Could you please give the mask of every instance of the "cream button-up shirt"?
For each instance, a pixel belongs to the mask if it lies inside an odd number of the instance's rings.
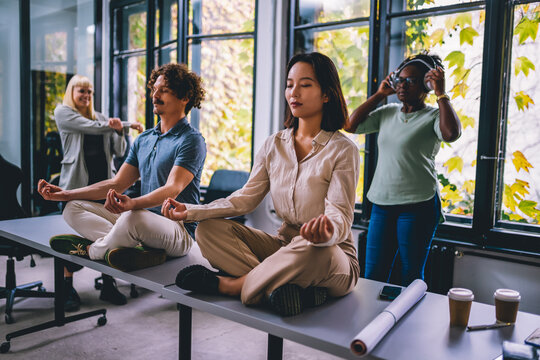
[[[353,243],[351,230],[355,200],[355,191],[359,173],[359,153],[355,144],[340,132],[329,132],[321,130],[314,139],[310,153],[302,160],[298,162],[295,150],[293,128],[279,132],[269,137],[257,155],[248,181],[243,187],[226,198],[216,200],[206,205],[185,204],[187,209],[187,221],[199,221],[211,218],[221,218],[242,215],[253,211],[270,191],[276,213],[284,222],[277,235],[287,243],[297,236],[302,225],[318,215],[325,214],[333,224],[334,232],[331,241],[315,246],[327,246],[338,244],[349,256],[356,257],[356,251]]]

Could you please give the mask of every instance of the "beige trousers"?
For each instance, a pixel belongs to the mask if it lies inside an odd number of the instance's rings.
[[[94,242],[89,248],[89,258],[95,260],[104,259],[106,252],[111,249],[122,247],[134,247],[141,243],[153,248],[164,249],[167,255],[173,257],[183,256],[188,252],[193,244],[193,240],[185,228],[182,221],[174,221],[144,209],[129,211],[119,214],[114,214],[105,209],[103,204],[82,200],[75,200],[67,203],[63,213],[64,220],[82,236]]]
[[[326,247],[315,247],[300,236],[296,236],[288,243],[276,236],[270,235],[262,231],[248,227],[234,221],[222,219],[209,219],[199,223],[196,232],[196,239],[204,257],[208,259],[211,265],[236,277],[247,275],[241,294],[241,301],[245,304],[255,304],[260,302],[264,296],[268,297],[273,290],[287,283],[297,284],[303,288],[311,286],[327,287],[330,296],[342,296],[352,291],[358,281],[358,273],[357,262],[349,256],[337,245]]]

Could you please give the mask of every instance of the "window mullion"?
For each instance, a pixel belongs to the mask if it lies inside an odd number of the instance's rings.
[[[103,5],[102,0],[95,0],[94,8],[95,13],[95,17],[94,21],[95,23],[94,42],[94,62],[95,66],[94,75],[94,105],[95,109],[101,112],[104,112],[102,108],[102,62],[102,43],[103,39],[102,32],[102,11]]]
[[[369,51],[368,80],[367,97],[373,95],[377,90],[385,71],[384,50],[384,40],[387,35],[386,27],[387,21],[387,12],[383,9],[386,9],[388,5],[386,0],[371,0],[369,28],[370,33],[369,40]],[[366,221],[370,218],[370,203],[367,197],[367,192],[370,187],[375,170],[377,159],[377,134],[369,134],[365,136],[365,147],[364,164],[362,206],[362,219]]]
[[[505,16],[508,25],[505,32],[504,47],[507,51],[503,64],[503,75],[501,92],[502,96],[501,113],[499,119],[499,138],[497,155],[496,184],[496,189],[493,200],[494,206],[494,217],[495,227],[499,219],[499,214],[501,214],[504,188],[504,176],[507,136],[507,128],[509,102],[510,90],[511,69],[512,57],[512,39],[514,16],[513,6],[509,3],[506,9],[508,10]]]
[[[178,47],[177,45],[178,51],[178,61],[182,63],[187,64],[188,58],[188,47],[187,40],[189,21],[189,15],[188,11],[189,7],[189,0],[178,0],[182,3],[178,7],[179,14],[178,15]]]
[[[146,46],[147,46],[146,53],[146,80],[148,80],[154,67],[154,62],[155,26],[155,22],[156,8],[154,0],[147,0],[147,20],[146,29],[147,33]],[[145,109],[146,113],[145,114],[146,123],[145,125],[147,129],[154,126],[154,122],[153,109],[151,97],[151,92],[149,88],[145,86],[145,94],[146,98]]]
[[[494,226],[497,165],[499,139],[499,123],[501,116],[504,63],[503,59],[508,55],[508,49],[504,46],[506,35],[505,29],[508,25],[505,2],[486,2],[486,14],[485,33],[490,35],[485,37],[484,46],[481,92],[478,138],[476,179],[475,194],[475,208],[482,210],[474,212],[472,228],[475,236],[474,241],[481,245],[485,245],[489,231]]]

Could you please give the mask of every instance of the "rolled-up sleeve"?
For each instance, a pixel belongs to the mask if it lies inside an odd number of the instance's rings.
[[[110,137],[111,149],[112,154],[119,157],[123,156],[126,150],[127,146],[127,142],[124,135],[128,134],[127,133],[125,127],[124,130],[121,134],[117,133],[119,132],[113,131]],[[106,120],[106,119],[103,115],[98,113],[99,114],[98,116],[101,121]]]
[[[337,158],[328,189],[327,195],[325,199],[325,214],[331,222],[334,228],[334,232],[330,241],[312,245],[321,247],[328,246],[340,243],[346,240],[350,233],[354,217],[354,208],[356,196],[356,186],[359,175],[359,162],[360,160],[358,148],[349,142]]]
[[[187,216],[187,221],[199,221],[211,218],[219,218],[237,216],[246,214],[254,210],[264,198],[268,192],[270,187],[270,181],[267,169],[267,149],[269,145],[267,141],[258,153],[248,181],[243,187],[225,198],[215,200],[209,204],[203,205],[185,204],[188,211]]]

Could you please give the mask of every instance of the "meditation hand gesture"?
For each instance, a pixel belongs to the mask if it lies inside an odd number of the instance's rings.
[[[166,217],[172,220],[179,221],[186,220],[187,216],[187,211],[186,206],[182,203],[178,202],[171,198],[167,198],[163,203],[161,210],[161,213]]]
[[[39,193],[45,200],[56,201],[68,201],[68,195],[66,191],[59,187],[51,184],[42,179],[40,179],[38,183],[38,187],[37,189]]]
[[[106,199],[104,206],[108,211],[114,214],[119,214],[133,209],[135,204],[133,199],[126,195],[121,194],[112,189],[110,189],[107,194]]]
[[[108,124],[109,127],[120,133],[123,131],[123,126],[121,120],[118,118],[110,118]]]
[[[305,239],[313,243],[325,243],[331,239],[334,231],[334,228],[331,222],[326,215],[321,214],[317,217],[312,219],[308,222],[302,225],[300,231],[300,235]]]

